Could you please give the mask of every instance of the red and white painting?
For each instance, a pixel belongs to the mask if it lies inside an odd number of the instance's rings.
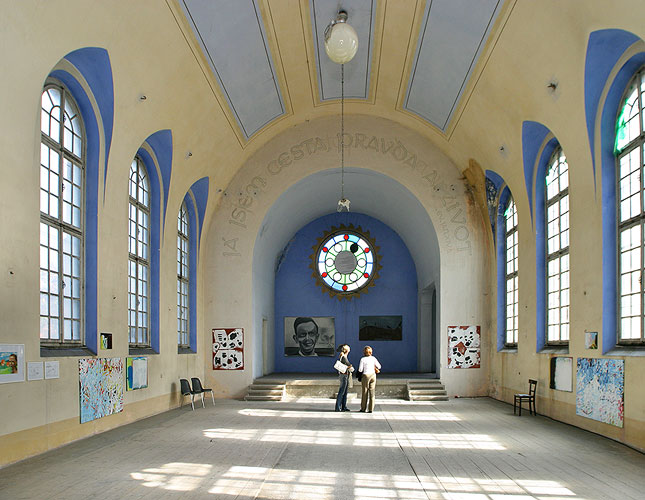
[[[213,370],[244,370],[244,330],[241,328],[222,328],[222,329],[212,329],[213,353]]]
[[[458,369],[465,368],[480,368],[480,326],[448,326],[448,368]]]

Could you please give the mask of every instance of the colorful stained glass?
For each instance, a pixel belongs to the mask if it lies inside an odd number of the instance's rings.
[[[361,235],[347,230],[330,235],[319,247],[316,260],[318,272],[324,283],[333,290],[341,293],[346,292],[354,292],[365,286],[371,279],[375,265],[374,256],[370,249],[370,243]]]

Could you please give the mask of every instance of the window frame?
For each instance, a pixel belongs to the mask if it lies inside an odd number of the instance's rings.
[[[59,158],[58,165],[58,218],[43,212],[39,205],[39,227],[56,228],[58,235],[57,241],[58,265],[57,295],[58,301],[58,339],[44,338],[39,326],[39,341],[41,346],[46,348],[77,347],[86,347],[85,334],[86,323],[85,312],[86,301],[85,292],[86,208],[87,186],[86,173],[87,151],[87,137],[84,121],[79,104],[65,84],[50,77],[46,82],[40,95],[40,130],[39,193],[45,192],[49,195],[49,188],[43,189],[42,174],[42,150],[44,146],[50,151],[55,151]],[[66,340],[65,333],[64,257],[64,233],[81,240],[78,251],[79,263],[79,275],[70,274],[70,278],[79,280],[78,300],[79,304],[79,338]],[[80,173],[79,195],[81,200],[79,206],[79,227],[74,226],[73,221],[68,223],[63,220],[64,206],[64,176],[63,172],[66,160],[79,167]],[[53,89],[57,90],[60,94],[61,121],[59,123],[59,136],[56,140],[48,133],[43,132],[43,96]],[[80,142],[80,157],[65,146],[65,104],[70,101],[78,118]],[[48,314],[44,317],[39,310],[40,322],[46,316],[51,326],[51,297],[55,295],[48,292]],[[39,258],[39,272],[50,271],[49,263],[46,270],[42,268],[42,254]],[[51,247],[48,239],[48,261],[50,261]],[[71,302],[71,321],[74,322],[73,312],[74,306]],[[39,285],[40,302],[44,292]],[[72,194],[74,192],[74,177],[72,173]],[[42,235],[38,245],[42,252]],[[73,274],[73,263],[69,270]],[[74,208],[72,195],[71,210]]]
[[[152,194],[150,177],[142,159],[136,154],[130,168],[130,175],[128,181],[128,231],[129,235],[128,246],[128,342],[130,348],[150,348],[152,339],[151,324],[152,313],[151,308],[151,279],[152,275],[151,262],[152,243],[151,238],[151,229],[152,213],[151,200]],[[147,290],[147,295],[144,296],[146,313],[145,338],[139,343],[139,320],[141,311],[139,307],[141,294],[140,287],[142,281],[139,275],[140,265],[147,269],[147,277],[143,283]],[[130,231],[133,222],[138,230],[140,226],[139,216],[143,213],[147,216],[147,223],[144,227],[147,234],[147,241],[141,242],[138,233],[134,236],[137,248],[137,254],[131,253],[130,242],[133,237]],[[133,278],[135,283],[135,295],[137,302],[135,310],[131,309],[131,293],[130,286]],[[143,189],[147,196],[148,206],[138,199],[141,180],[145,185]],[[132,197],[132,175],[138,176],[135,188],[137,195],[136,199]],[[141,243],[147,246],[147,258],[139,255],[139,247]],[[133,206],[136,212],[137,220],[133,221],[131,218]],[[132,263],[136,269],[134,277],[130,272]],[[135,328],[135,340],[132,339],[131,327]],[[135,319],[135,325],[130,324],[133,311]],[[136,164],[137,172],[133,171]]]
[[[190,217],[185,199],[181,205],[178,214],[177,241],[177,301],[178,347],[188,349],[190,348],[190,274],[191,266],[190,251]],[[182,257],[185,256],[186,263],[184,265]],[[185,300],[182,305],[182,298]],[[185,267],[185,273],[182,272]]]
[[[519,333],[519,219],[516,205],[512,196],[509,197],[506,203],[506,207],[502,214],[504,222],[504,262],[505,267],[504,272],[504,300],[505,314],[504,337],[504,347],[514,349],[518,347]],[[509,316],[508,285],[510,280],[515,280],[513,306],[515,313],[512,317],[513,321],[512,338],[509,342],[509,327],[508,329]],[[514,271],[508,272],[510,250],[508,245],[509,237],[514,237],[515,242],[513,246],[514,254],[511,255],[514,266]],[[514,219],[514,225],[509,229],[508,224],[509,218],[507,213],[511,206],[515,208],[512,214],[512,219]]]
[[[634,346],[641,347],[645,346],[645,240],[645,185],[645,122],[645,69],[643,65],[632,77],[626,86],[620,101],[622,105],[618,108],[615,122],[617,134],[621,117],[628,97],[636,90],[636,104],[638,111],[635,120],[639,123],[640,132],[619,151],[616,144],[614,151],[616,173],[615,177],[616,187],[616,274],[617,279],[616,302],[617,325],[616,346]],[[621,236],[624,232],[640,225],[640,245],[636,248],[640,248],[639,280],[639,291],[635,295],[639,295],[640,321],[640,338],[623,338],[623,303],[622,255]],[[622,208],[621,182],[623,178],[621,170],[621,160],[629,156],[636,150],[640,151],[637,170],[640,183],[638,194],[640,209],[638,214],[632,216],[621,222]],[[625,178],[634,173],[633,169]],[[630,197],[635,197],[633,192]]]
[[[570,339],[570,332],[571,286],[570,281],[571,271],[570,248],[570,226],[569,169],[568,162],[562,147],[558,144],[551,154],[547,163],[544,178],[545,183],[544,200],[544,212],[545,236],[544,240],[545,274],[545,346],[568,346]],[[549,264],[557,260],[560,267],[558,273],[559,278],[558,293],[560,294],[557,308],[549,307],[549,295],[553,292],[550,286]],[[561,265],[564,256],[568,257],[568,269],[564,272],[568,273],[569,286],[565,289],[569,291],[568,308],[568,319],[567,323],[562,322],[562,277],[563,273]],[[564,189],[560,188],[560,179],[563,174],[559,173],[557,177],[558,181],[558,192],[549,198],[549,186],[548,179],[554,167],[560,169],[562,164],[566,164],[567,185]],[[558,250],[549,253],[549,240],[555,236],[549,234],[549,208],[558,205],[558,215],[551,222],[557,219],[559,229],[555,237],[560,239]],[[557,309],[559,318],[558,324],[558,339],[550,339],[549,327],[555,323],[550,323],[549,312]],[[569,233],[567,244],[564,248],[561,242],[563,232],[560,223],[565,212],[567,215],[568,225],[566,229]],[[564,324],[568,326],[567,340],[562,338],[562,328]],[[562,213],[561,202],[567,198],[567,211]],[[564,157],[564,162],[560,161],[560,157]]]

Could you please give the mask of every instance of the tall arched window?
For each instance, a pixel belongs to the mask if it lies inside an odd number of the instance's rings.
[[[620,325],[618,341],[622,343],[645,343],[644,313],[643,308],[645,297],[643,278],[644,236],[645,211],[643,197],[645,191],[643,175],[643,167],[645,159],[645,112],[645,66],[636,74],[627,87],[617,122],[615,150],[617,156],[618,232],[619,247],[618,265],[619,269]]]
[[[505,345],[511,347],[516,346],[518,342],[519,324],[519,314],[518,259],[519,241],[517,208],[512,198],[510,198],[504,213],[505,223],[505,254],[506,268],[505,272],[506,292],[506,330]]]
[[[183,202],[179,211],[178,218],[177,257],[177,314],[178,336],[178,345],[181,347],[189,347],[189,268],[190,264],[189,257],[189,222],[188,213],[185,202]]]
[[[562,149],[559,145],[553,153],[548,164],[546,179],[546,268],[547,288],[547,344],[566,344],[569,340],[569,307],[570,303],[569,294],[570,287],[569,282],[569,197],[568,164]]]
[[[148,177],[143,163],[139,157],[135,157],[131,165],[129,183],[129,219],[128,308],[129,345],[135,347],[150,347],[150,201],[150,191]]]
[[[84,152],[85,148],[83,124],[77,105],[71,95],[61,84],[52,82],[46,85],[41,98],[40,208],[40,339],[43,344],[82,344],[84,340],[82,320],[84,233]]]

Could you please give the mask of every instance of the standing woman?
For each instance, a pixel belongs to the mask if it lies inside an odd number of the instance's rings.
[[[346,411],[350,411],[346,406],[348,389],[351,384],[351,380],[353,368],[348,359],[348,355],[350,351],[350,347],[346,344],[342,344],[339,348],[340,352],[339,358],[340,362],[347,366],[347,370],[343,373],[339,372],[339,380],[340,384],[335,407],[335,412]]]
[[[374,407],[374,402],[376,378],[376,374],[380,372],[381,366],[378,360],[372,354],[372,348],[369,346],[365,346],[364,351],[364,357],[361,358],[359,366],[359,372],[363,373],[361,379],[362,385],[361,412],[372,412]]]

